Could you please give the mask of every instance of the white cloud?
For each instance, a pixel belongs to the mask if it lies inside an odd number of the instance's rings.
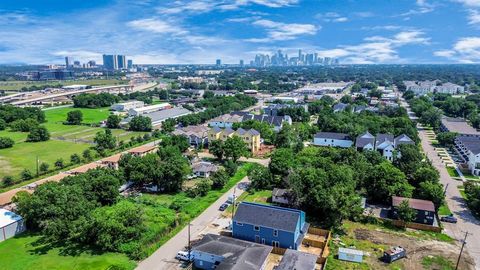
[[[163,20],[152,18],[148,18],[150,19],[144,19],[134,20],[127,23],[127,26],[137,29],[156,33],[165,34],[167,33],[184,34],[188,32],[179,27],[172,24],[170,24]]]
[[[326,22],[345,22],[349,20],[347,17],[343,16],[336,12],[327,12],[325,13],[320,13],[315,15],[315,18],[320,19]]]
[[[480,0],[456,0],[454,1],[462,4],[466,6],[473,7],[480,7]]]
[[[417,0],[416,3],[416,5],[417,7],[401,14],[400,15],[400,16],[407,17],[414,15],[424,14],[432,12],[435,10],[436,5],[431,3],[427,2],[427,0]]]
[[[454,44],[452,49],[446,50],[442,50],[434,52],[434,55],[451,59],[452,60],[463,63],[480,63],[480,37],[465,37],[460,39]]]
[[[185,12],[194,13],[206,13],[210,12],[214,10],[233,10],[237,9],[241,7],[252,5],[258,5],[265,6],[271,8],[278,8],[290,6],[297,4],[300,0],[196,0],[192,1],[182,0],[183,1],[178,0],[173,2],[173,4],[165,7],[161,7],[156,10],[162,14],[180,14]]]
[[[469,11],[469,17],[468,15],[469,24],[473,25],[480,24],[480,11],[478,10],[472,9],[470,10]]]
[[[261,19],[253,22],[253,25],[262,27],[266,29],[268,37],[264,38],[253,38],[245,40],[251,42],[267,42],[287,40],[291,40],[296,38],[302,35],[314,35],[321,27],[310,24],[286,23],[277,22],[265,19]]]

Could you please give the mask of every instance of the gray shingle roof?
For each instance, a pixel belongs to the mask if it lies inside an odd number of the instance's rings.
[[[456,137],[456,139],[462,143],[465,147],[475,155],[480,153],[480,136],[463,136],[461,135]]]
[[[394,136],[390,134],[377,134],[376,137],[375,144],[376,142],[376,147],[381,144],[385,142],[386,141],[391,142],[393,145],[394,141]]]
[[[320,132],[316,134],[315,133],[315,138],[324,138],[329,139],[346,140],[351,140],[350,136],[349,135],[344,133],[326,132]]]
[[[287,249],[280,262],[276,270],[314,270],[316,265],[317,258],[318,257],[312,254],[299,251],[290,249]]]
[[[373,148],[374,146],[375,140],[374,136],[367,131],[363,134],[359,135],[356,139],[356,141],[355,146],[361,148],[369,144],[371,144]]]
[[[192,164],[192,170],[195,172],[215,172],[218,170],[218,166],[215,165],[215,164],[208,162],[199,162]]]
[[[413,140],[406,135],[405,134],[401,134],[394,139],[395,147],[398,147],[399,145],[406,144],[415,144]]]
[[[242,202],[238,207],[235,213],[234,218],[235,222],[243,223],[267,227],[289,232],[294,232],[300,219],[300,211],[293,209],[264,205],[252,203],[248,203]]]
[[[211,234],[207,234],[197,243],[193,246],[193,250],[224,257],[224,260],[215,268],[221,270],[257,270],[261,268],[267,259],[273,247],[258,244],[229,237]]]

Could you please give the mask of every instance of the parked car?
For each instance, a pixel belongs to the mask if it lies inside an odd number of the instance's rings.
[[[188,254],[189,254],[188,251],[179,251],[176,256],[175,258],[182,261],[193,261],[193,256],[194,255],[190,254],[190,260]]]
[[[453,223],[457,223],[457,221],[458,221],[456,217],[452,216],[454,215],[452,214],[448,216],[444,216],[440,218],[442,219],[439,219],[443,222]]]
[[[230,204],[224,203],[219,207],[220,212],[221,211],[224,211],[229,205]]]

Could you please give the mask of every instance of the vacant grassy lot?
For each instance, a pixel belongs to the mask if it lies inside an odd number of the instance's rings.
[[[5,270],[11,270],[36,269],[40,270],[61,269],[72,269],[79,270],[83,269],[102,270],[109,269],[109,267],[118,266],[114,269],[134,269],[136,263],[128,259],[125,255],[117,253],[110,253],[96,254],[87,251],[77,250],[78,254],[72,255],[65,255],[63,250],[59,248],[52,248],[42,244],[38,244],[39,236],[33,235],[27,233],[17,237],[9,239],[0,243],[0,269]]]
[[[83,114],[83,122],[87,125],[64,125],[68,112],[77,109],[72,107],[53,109],[45,111],[46,118],[47,122],[43,124],[50,132],[52,138],[46,142],[31,143],[25,142],[28,133],[5,131],[0,131],[0,137],[10,137],[16,142],[12,148],[0,150],[0,179],[7,175],[17,177],[24,168],[36,173],[36,159],[39,159],[40,163],[45,162],[49,164],[51,169],[53,169],[53,164],[57,159],[62,158],[66,162],[70,161],[70,156],[75,153],[80,154],[86,149],[92,146],[93,140],[97,132],[104,130],[104,128],[94,127],[88,126],[106,119],[110,113],[107,108],[91,109],[79,109]],[[133,137],[146,134],[143,132],[132,132],[119,129],[111,131],[118,140],[128,141]]]
[[[109,85],[124,84],[128,83],[125,81],[114,79],[95,79],[93,80],[80,80],[58,81],[39,82],[35,81],[10,81],[0,82],[0,90],[14,90],[18,91],[23,87],[39,86],[50,85],[55,85],[60,84],[64,86],[78,84],[96,86]]]

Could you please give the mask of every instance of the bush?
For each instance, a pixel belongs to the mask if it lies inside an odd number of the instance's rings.
[[[7,126],[6,122],[2,119],[0,119],[0,130],[5,130]]]
[[[129,124],[129,130],[134,131],[151,131],[152,127],[151,119],[149,117],[141,116],[136,116],[132,118]]]
[[[113,115],[109,115],[107,119],[106,124],[107,127],[112,129],[119,128],[120,126],[121,119],[120,116],[112,114]]]
[[[237,171],[238,167],[237,163],[236,163],[231,160],[227,160],[224,165],[225,169],[229,176],[231,176],[235,175],[236,171]]]
[[[41,174],[48,172],[49,166],[50,165],[44,162],[40,164],[39,169],[40,173],[43,173]]]
[[[30,118],[26,118],[28,119],[20,119],[16,120],[9,124],[12,131],[23,132],[29,132],[38,127],[38,121],[35,121],[37,120]]]
[[[54,164],[56,168],[61,169],[65,166],[64,161],[62,158],[60,158],[56,160]]]
[[[81,161],[81,157],[77,154],[72,154],[70,157],[70,159],[71,163],[75,164],[79,164]]]
[[[14,145],[14,141],[10,138],[6,137],[0,137],[0,149],[3,149],[12,147]]]
[[[15,183],[13,177],[11,176],[5,176],[4,178],[3,176],[2,183],[4,187],[7,187],[13,185]]]
[[[21,173],[20,175],[21,179],[25,181],[28,180],[33,179],[34,176],[33,176],[32,172],[27,169],[24,169]]]
[[[33,142],[48,141],[50,138],[50,134],[48,130],[44,127],[40,127],[42,126],[34,128],[34,129],[28,134],[26,142]]]
[[[67,115],[66,124],[71,125],[80,125],[83,119],[83,115],[81,111],[79,110],[75,110],[67,113]]]

